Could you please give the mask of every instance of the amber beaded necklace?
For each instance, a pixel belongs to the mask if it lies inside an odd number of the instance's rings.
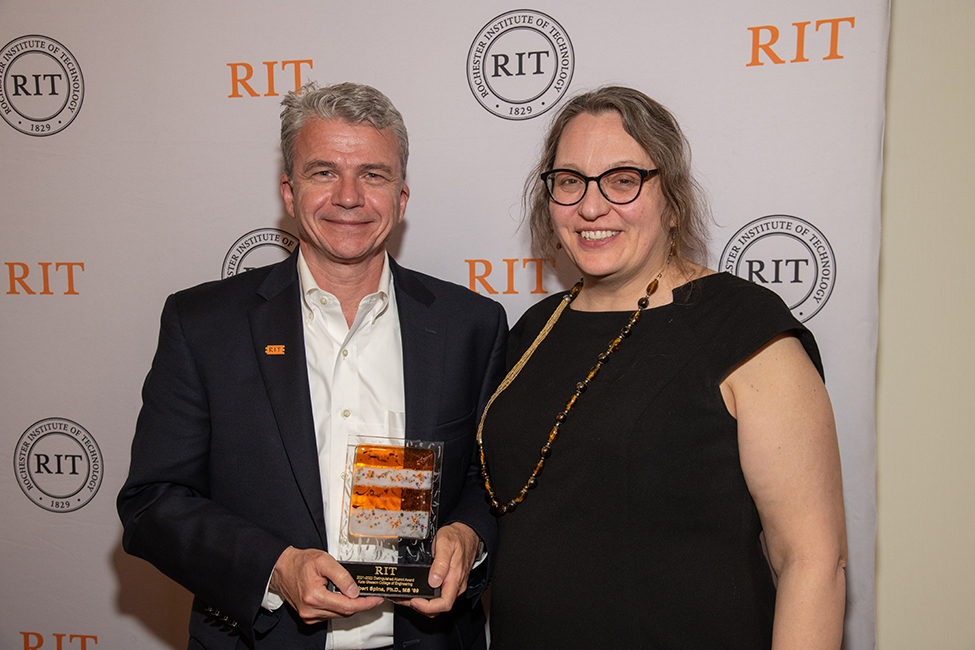
[[[551,454],[552,446],[557,439],[562,425],[580,397],[598,374],[601,368],[612,354],[617,351],[623,339],[629,336],[634,325],[638,323],[644,310],[649,304],[649,299],[656,291],[660,280],[673,255],[673,245],[665,266],[647,288],[646,295],[638,300],[638,307],[631,315],[628,322],[622,329],[619,335],[610,342],[607,350],[599,355],[596,363],[589,371],[585,379],[577,384],[575,391],[562,411],[556,415],[554,425],[550,431],[547,440],[540,450],[540,456],[528,480],[517,495],[505,504],[500,503],[495,493],[491,480],[483,443],[483,426],[488,411],[493,402],[515,379],[537,348],[550,332],[566,307],[575,299],[583,286],[582,280],[576,283],[570,291],[561,301],[531,345],[505,377],[486,405],[479,424],[476,437],[481,467],[481,474],[492,513],[498,516],[511,512],[525,499],[529,491],[535,488],[545,462]]]

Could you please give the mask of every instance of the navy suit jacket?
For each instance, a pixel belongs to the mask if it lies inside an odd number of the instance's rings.
[[[157,351],[143,388],[143,402],[133,442],[129,476],[117,499],[125,551],[147,560],[195,595],[190,624],[190,648],[324,648],[327,625],[305,625],[288,604],[271,613],[260,606],[272,568],[286,547],[326,549],[324,512],[301,320],[302,311],[296,252],[283,262],[170,295],[163,310]],[[475,432],[480,413],[503,374],[508,322],[500,305],[469,290],[398,266],[390,259],[403,345],[407,438],[442,441],[441,526],[458,520],[472,527],[486,544],[489,559],[472,572],[467,591],[450,611],[431,620],[406,607],[396,606],[395,647],[410,650],[478,647],[483,643],[483,616],[478,597],[486,585],[497,540],[496,523],[485,505],[474,460]],[[269,354],[268,346],[284,346],[284,354]]]

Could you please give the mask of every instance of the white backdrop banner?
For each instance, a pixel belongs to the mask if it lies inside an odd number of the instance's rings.
[[[661,2],[657,0],[547,1],[535,4],[416,2],[375,5],[322,0],[277,6],[255,1],[137,3],[109,0],[81,5],[47,0],[8,0],[0,4],[0,173],[3,179],[0,267],[0,456],[6,469],[0,472],[0,650],[185,647],[190,596],[147,564],[124,554],[113,500],[124,479],[142,382],[154,351],[162,302],[173,291],[279,260],[296,246],[295,228],[280,202],[278,133],[281,96],[307,80],[365,82],[385,92],[403,113],[411,136],[410,205],[390,250],[407,266],[454,281],[504,303],[512,323],[531,304],[577,279],[566,258],[534,259],[521,224],[520,192],[549,120],[566,96],[610,83],[634,86],[670,107],[684,128],[715,216],[710,265],[777,290],[820,341],[839,431],[850,543],[846,649],[868,650],[874,641],[875,438],[874,393],[884,88],[889,14],[888,0],[794,4],[770,0]]]

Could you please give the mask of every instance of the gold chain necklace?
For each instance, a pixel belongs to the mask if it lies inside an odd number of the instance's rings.
[[[505,504],[499,502],[492,485],[483,442],[483,427],[488,410],[496,398],[513,382],[539,345],[547,336],[565,309],[576,297],[582,288],[583,280],[578,281],[561,301],[531,345],[503,380],[486,405],[479,424],[476,437],[481,467],[481,475],[492,513],[498,516],[511,512],[525,499],[529,491],[535,488],[546,459],[551,455],[551,449],[559,434],[560,428],[580,397],[595,378],[608,359],[619,347],[623,339],[629,336],[634,325],[639,322],[642,312],[649,304],[649,299],[657,289],[659,281],[670,262],[673,252],[673,246],[665,266],[647,288],[646,295],[638,301],[638,308],[631,315],[628,322],[622,329],[619,335],[611,341],[606,351],[598,356],[596,364],[590,369],[585,379],[576,385],[576,390],[562,411],[556,416],[554,425],[550,431],[546,443],[540,448],[540,456],[528,480],[517,495]]]

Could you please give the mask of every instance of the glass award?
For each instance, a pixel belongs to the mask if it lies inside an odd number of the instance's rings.
[[[358,437],[348,448],[344,485],[342,522],[337,559],[353,576],[362,594],[398,598],[437,598],[441,590],[429,587],[428,577],[433,558],[433,541],[437,531],[443,442]]]

